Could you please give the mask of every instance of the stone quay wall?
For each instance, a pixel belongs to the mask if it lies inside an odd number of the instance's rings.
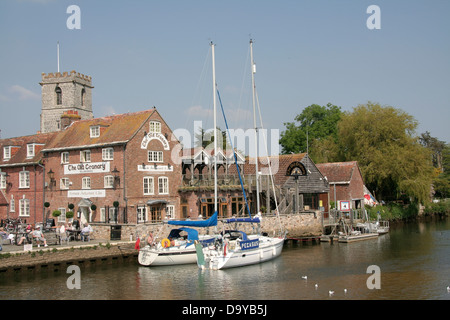
[[[263,216],[261,224],[261,231],[271,235],[280,234],[280,223],[283,231],[287,231],[287,238],[297,238],[316,237],[322,235],[322,221],[320,212],[305,212],[307,213],[280,215],[280,217],[274,216]],[[91,223],[94,230],[94,237],[97,239],[110,239],[113,232],[112,228],[120,227],[120,240],[125,241],[136,241],[137,237],[142,238],[152,232],[154,237],[158,237],[159,240],[167,237],[171,229],[177,227],[166,223],[153,223],[112,225],[97,224]],[[239,230],[249,233],[253,233],[252,225],[247,223],[243,223],[239,225]],[[214,233],[214,227],[203,229],[199,229],[199,233]],[[223,224],[219,221],[217,231],[221,231]]]

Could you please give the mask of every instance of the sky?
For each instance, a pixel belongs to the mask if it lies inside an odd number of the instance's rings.
[[[264,127],[275,139],[285,128],[285,123],[290,122],[309,105],[333,103],[348,112],[360,104],[372,102],[401,109],[415,118],[419,123],[417,134],[427,131],[440,140],[450,142],[450,0],[395,0],[340,0],[293,1],[283,0],[182,0],[85,0],[0,0],[0,138],[6,138],[33,134],[39,131],[41,104],[41,73],[57,72],[57,41],[60,43],[60,72],[73,70],[92,77],[94,117],[146,110],[155,106],[174,132],[197,131],[200,121],[204,129],[213,128],[212,111],[211,40],[215,45],[216,79],[230,128],[253,128],[249,40],[253,39],[254,60],[256,64],[255,84]],[[72,5],[78,6],[80,15],[66,9]],[[378,6],[379,11],[367,10],[371,5]],[[218,120],[218,127],[225,128],[224,124]],[[79,28],[73,28],[75,22],[79,22]]]

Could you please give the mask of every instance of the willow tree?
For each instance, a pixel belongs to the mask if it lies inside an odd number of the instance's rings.
[[[357,160],[360,167],[366,184],[370,190],[374,190],[377,196],[385,199],[394,198],[398,199],[402,194],[422,203],[429,200],[433,173],[429,151],[421,145],[415,133],[418,123],[412,116],[399,109],[389,106],[382,106],[370,102],[365,105],[360,105],[351,112],[347,112],[342,115],[341,120],[338,124],[338,137],[340,158],[346,160]]]

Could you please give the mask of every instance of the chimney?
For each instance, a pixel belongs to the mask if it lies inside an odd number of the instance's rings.
[[[81,116],[78,115],[78,111],[68,110],[69,111],[65,111],[61,116],[61,130],[63,130],[70,126],[72,123],[77,121],[81,119]]]

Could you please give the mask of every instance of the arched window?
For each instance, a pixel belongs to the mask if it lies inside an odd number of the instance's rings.
[[[58,105],[62,105],[62,91],[60,87],[58,85],[55,90],[56,96],[56,104]]]
[[[85,100],[86,90],[83,88],[81,92],[81,105],[84,106],[85,106]]]

